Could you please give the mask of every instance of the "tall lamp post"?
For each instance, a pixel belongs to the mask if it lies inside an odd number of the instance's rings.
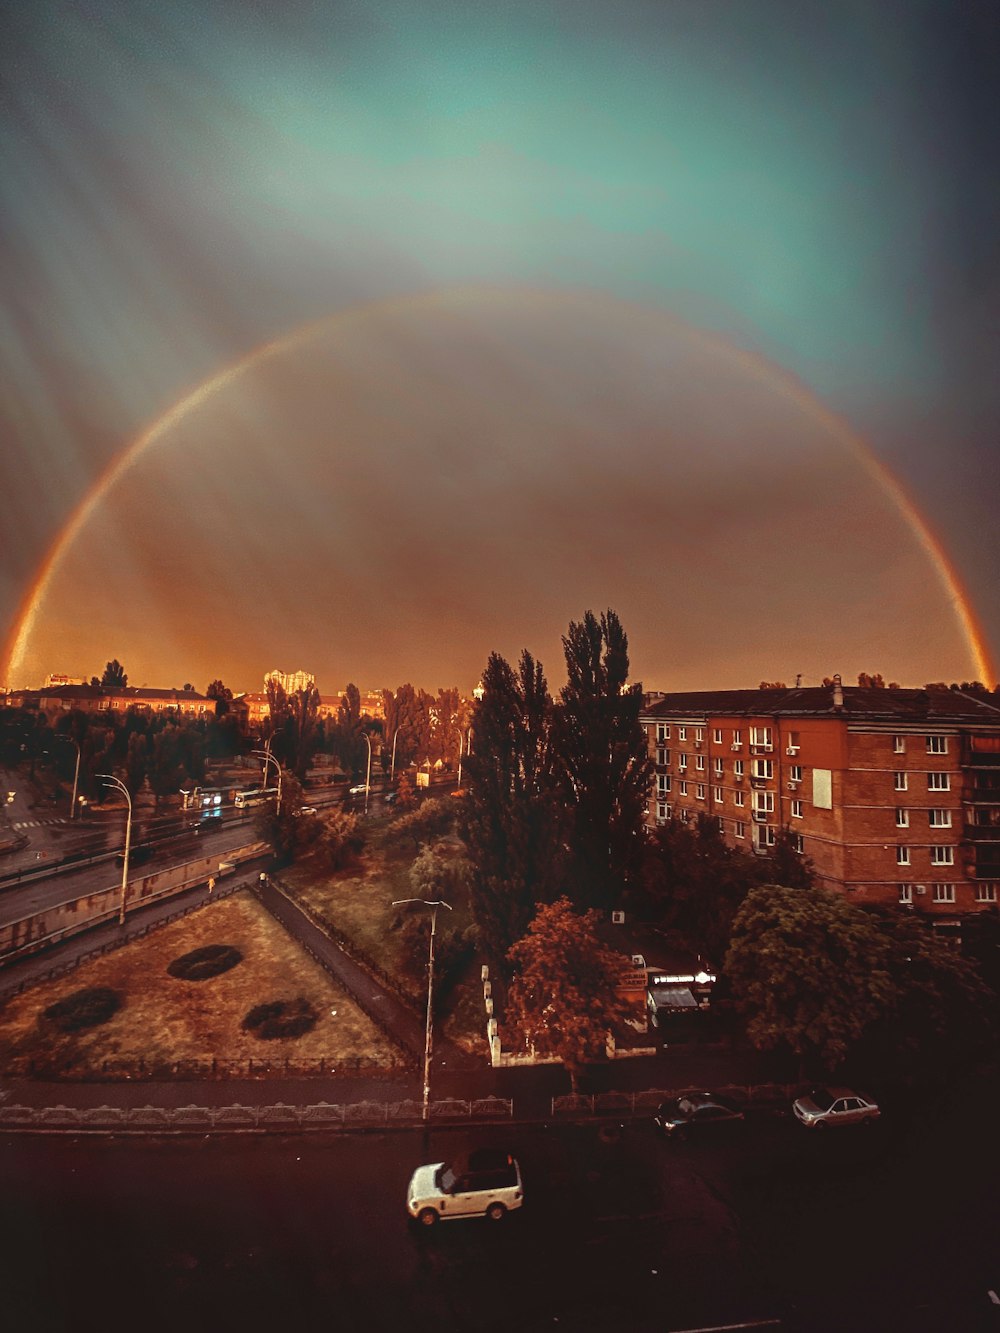
[[[372,749],[370,736],[366,730],[363,734],[367,743],[368,753],[365,792],[365,804],[364,811],[367,816],[369,803],[370,789],[370,784],[372,757]]]
[[[396,744],[400,727],[396,726],[393,735],[390,774],[390,786],[394,780],[394,775],[396,751]]]
[[[269,748],[262,750],[256,750],[252,752],[255,756],[263,758],[265,762],[264,764],[263,777],[265,788],[267,781],[268,764],[274,764],[277,772],[277,800],[276,805],[277,811],[280,815],[282,796],[282,771],[280,763],[270,752]]]
[[[131,834],[132,812],[132,801],[131,796],[125,784],[112,774],[95,774],[99,777],[118,788],[125,796],[128,809],[124,850],[123,867],[119,920],[119,926],[125,923],[126,904]]]
[[[462,766],[463,742],[466,755],[471,753],[471,727],[469,727],[464,736],[460,730],[459,745],[459,756],[457,780],[458,789],[461,789],[462,775]]]
[[[392,906],[414,903],[420,903],[431,908],[431,928],[429,944],[427,1003],[426,1014],[424,1060],[423,1073],[423,1089],[422,1118],[426,1125],[429,1114],[430,1073],[432,1046],[432,1005],[433,987],[434,949],[437,909],[442,906],[452,911],[451,905],[443,900],[422,900],[414,898],[395,900]]]
[[[64,733],[58,733],[58,738],[67,742],[74,746],[76,750],[76,760],[71,801],[71,810],[70,815],[71,819],[75,819],[77,814],[77,800],[78,784],[81,761],[81,746],[74,738]]]

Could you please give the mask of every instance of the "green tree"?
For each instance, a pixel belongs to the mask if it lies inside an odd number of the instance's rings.
[[[330,872],[336,872],[353,863],[365,845],[365,834],[358,816],[336,807],[322,818],[322,830],[316,844],[316,856],[321,865]]]
[[[553,719],[555,770],[571,822],[570,843],[573,856],[572,884],[574,899],[586,905],[609,908],[618,904],[641,867],[643,852],[642,827],[649,785],[650,765],[645,736],[638,719],[642,702],[641,687],[628,684],[629,661],[627,637],[616,613],[610,609],[598,620],[589,610],[581,623],[571,623],[563,640],[568,678]]]
[[[107,663],[100,682],[101,686],[125,689],[127,686],[128,678],[121,663],[116,658]]]
[[[608,1037],[626,1016],[628,1008],[617,990],[626,960],[603,944],[597,935],[598,913],[576,913],[567,897],[563,897],[539,908],[526,936],[510,948],[509,958],[514,970],[504,1017],[505,1028],[520,1031],[526,1044],[541,1054],[559,1057],[569,1074],[574,1092],[584,1065],[604,1056]]]
[[[458,854],[450,847],[438,844],[423,846],[409,868],[409,879],[412,892],[415,896],[425,900],[446,900],[454,904],[455,897],[468,895],[471,868],[468,858],[463,854]]]
[[[427,798],[399,817],[392,826],[394,835],[398,837],[412,838],[415,846],[438,839],[453,831],[456,817],[454,802],[448,797],[442,798]]]
[[[230,710],[233,698],[233,692],[224,684],[222,680],[217,678],[209,683],[206,689],[206,697],[216,702],[216,716],[221,717],[227,714]]]
[[[491,654],[482,677],[483,694],[472,713],[472,752],[465,761],[466,796],[463,809],[463,831],[473,863],[472,906],[483,944],[494,962],[503,966],[510,946],[525,935],[539,902],[551,899],[558,881],[563,832],[554,791],[550,749],[552,704],[541,664],[524,650],[516,673],[500,654]]]
[[[384,729],[385,742],[382,753],[382,763],[384,771],[389,771],[395,758],[394,772],[402,772],[414,758],[419,747],[420,718],[416,690],[408,683],[398,687],[395,691],[382,690],[382,699],[385,718]]]
[[[800,1058],[802,1072],[829,1072],[841,1065],[869,1028],[888,1012],[898,996],[893,977],[893,956],[888,942],[866,913],[832,892],[763,885],[750,891],[734,921],[732,940],[724,965],[734,999],[746,1016],[748,1037],[760,1049],[787,1049]]]
[[[145,781],[147,772],[147,743],[145,735],[134,733],[128,737],[128,748],[125,762],[124,781],[133,799],[137,796]]]
[[[303,782],[316,748],[318,739],[317,724],[320,695],[315,683],[310,682],[307,686],[294,692],[288,699],[292,722],[293,748],[292,766],[297,777]]]

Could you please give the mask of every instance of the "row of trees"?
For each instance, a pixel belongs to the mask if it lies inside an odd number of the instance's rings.
[[[550,696],[542,664],[524,650],[516,672],[500,654],[491,654],[482,678],[483,696],[472,712],[472,752],[467,762],[468,791],[463,829],[474,867],[472,908],[485,946],[497,963],[505,959],[511,946],[525,934],[539,904],[551,902],[564,894],[579,908],[618,906],[639,874],[643,851],[642,822],[650,773],[644,733],[639,722],[641,687],[629,684],[628,639],[617,615],[610,609],[598,618],[589,610],[562,638],[568,678],[556,701]]]

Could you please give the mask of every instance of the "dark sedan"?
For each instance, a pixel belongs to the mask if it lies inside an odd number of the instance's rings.
[[[685,1137],[693,1131],[700,1133],[702,1129],[732,1124],[744,1120],[743,1110],[727,1098],[711,1093],[693,1093],[661,1103],[654,1116],[654,1122],[664,1135],[674,1137]]]

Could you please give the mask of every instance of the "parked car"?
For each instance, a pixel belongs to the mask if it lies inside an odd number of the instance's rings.
[[[442,1219],[482,1217],[499,1222],[508,1213],[523,1206],[523,1187],[518,1163],[510,1153],[489,1149],[472,1151],[466,1161],[456,1166],[440,1162],[418,1167],[412,1175],[407,1192],[407,1208],[410,1216],[423,1226],[431,1227]]]
[[[793,1102],[793,1113],[802,1124],[813,1129],[823,1129],[832,1125],[869,1124],[880,1117],[880,1109],[874,1101],[849,1089],[841,1087],[818,1087]]]
[[[398,799],[398,791],[393,790],[387,793],[384,799],[384,803],[387,805],[392,805],[397,803]]]
[[[694,1130],[700,1134],[703,1128],[708,1129],[745,1120],[743,1110],[728,1098],[708,1092],[690,1094],[661,1103],[654,1116],[654,1122],[664,1135],[671,1137],[685,1137]]]
[[[360,784],[349,787],[349,795],[355,795],[364,794],[367,789],[366,784]]]
[[[313,806],[303,806],[295,813],[298,815],[314,815],[318,813],[317,808]]]

